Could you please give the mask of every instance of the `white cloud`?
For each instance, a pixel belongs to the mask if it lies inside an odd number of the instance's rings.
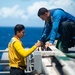
[[[74,5],[75,7],[75,1],[71,0],[64,0],[66,1],[62,0],[55,0],[57,1],[53,0],[50,0],[49,3],[49,8],[62,8],[68,12],[74,15],[75,15],[75,13],[73,11],[75,10]]]
[[[9,18],[7,17],[14,18],[19,18],[26,19],[28,17],[25,15],[25,11],[24,10],[19,8],[19,5],[16,5],[12,7],[4,7],[1,9],[0,10],[0,16],[4,18]]]
[[[42,7],[47,7],[47,2],[45,1],[42,1],[38,2],[33,3],[33,5],[29,6],[27,9],[28,13],[30,16],[36,14],[39,8]]]
[[[13,20],[17,19],[15,20],[19,19],[23,20],[22,23],[24,21],[25,23],[28,19],[28,22],[30,22],[30,19],[36,19],[34,18],[38,19],[37,16],[38,9],[41,7],[45,7],[49,9],[56,8],[62,8],[72,14],[75,15],[74,10],[75,10],[74,5],[75,7],[75,1],[71,0],[41,0],[39,1],[35,1],[32,5],[28,5],[30,6],[25,8],[24,9],[19,6],[21,5],[15,5],[11,7],[6,7],[0,8],[0,19],[1,17],[6,19],[8,18],[12,19],[11,18],[15,19]]]
[[[72,0],[64,0],[66,1],[62,0],[51,0],[47,1],[41,1],[33,3],[34,4],[28,7],[28,11],[29,15],[33,15],[37,13],[38,9],[41,7],[45,7],[49,9],[56,8],[62,8],[67,11],[74,15],[75,15],[75,13],[73,11],[75,10],[74,5],[75,7],[75,2]]]

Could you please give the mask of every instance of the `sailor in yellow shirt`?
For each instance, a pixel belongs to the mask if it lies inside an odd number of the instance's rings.
[[[8,53],[9,61],[10,71],[10,75],[26,75],[24,72],[24,68],[26,65],[26,57],[32,53],[32,52],[36,50],[36,48],[42,45],[42,42],[38,41],[40,42],[38,42],[32,47],[28,50],[25,50],[23,46],[21,41],[19,40],[24,36],[25,30],[24,32],[25,28],[24,25],[20,24],[17,24],[14,28],[15,36],[13,37],[12,38],[8,45]]]

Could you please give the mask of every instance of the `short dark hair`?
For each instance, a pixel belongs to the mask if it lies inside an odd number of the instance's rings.
[[[43,7],[39,9],[38,12],[38,16],[42,15],[46,14],[44,13],[49,11],[45,8]]]
[[[15,36],[16,34],[16,32],[19,31],[19,32],[23,30],[24,29],[25,29],[24,25],[22,24],[17,24],[14,28]]]

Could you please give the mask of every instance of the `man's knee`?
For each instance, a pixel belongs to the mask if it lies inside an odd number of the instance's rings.
[[[62,28],[63,28],[67,27],[68,23],[66,22],[62,22]]]

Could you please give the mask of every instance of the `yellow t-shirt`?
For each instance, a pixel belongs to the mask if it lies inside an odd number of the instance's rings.
[[[36,46],[35,45],[29,49],[27,50],[25,50],[23,46],[21,41],[18,39],[14,37],[13,37],[9,43],[8,46],[8,52],[9,62],[9,66],[12,67],[20,68],[24,69],[20,66],[25,66],[26,64],[26,57],[32,53],[36,48]]]

